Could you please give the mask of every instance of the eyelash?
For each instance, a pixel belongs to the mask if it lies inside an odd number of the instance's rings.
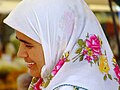
[[[24,45],[28,48],[32,48],[34,46],[28,45]]]
[[[21,41],[20,45],[24,45],[24,47],[31,49],[33,46],[22,42]]]

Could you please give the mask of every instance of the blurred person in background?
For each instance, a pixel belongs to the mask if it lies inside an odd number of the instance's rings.
[[[17,79],[17,90],[28,90],[28,88],[32,79],[32,76],[31,75],[27,73],[22,73],[24,74],[19,75]]]

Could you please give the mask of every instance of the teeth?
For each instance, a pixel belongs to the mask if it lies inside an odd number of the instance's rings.
[[[27,64],[32,65],[36,63],[32,62],[31,63],[27,63]]]

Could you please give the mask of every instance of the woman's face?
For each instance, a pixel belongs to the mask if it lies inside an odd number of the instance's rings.
[[[19,57],[24,58],[25,61],[29,70],[30,74],[35,77],[40,77],[41,69],[44,64],[45,64],[44,60],[44,56],[42,46],[41,44],[35,41],[23,34],[17,31],[16,32],[16,37],[20,42],[19,50],[17,54]]]

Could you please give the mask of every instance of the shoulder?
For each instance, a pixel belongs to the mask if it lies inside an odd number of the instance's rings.
[[[83,87],[73,85],[69,84],[64,84],[60,85],[54,88],[53,90],[89,90]]]

